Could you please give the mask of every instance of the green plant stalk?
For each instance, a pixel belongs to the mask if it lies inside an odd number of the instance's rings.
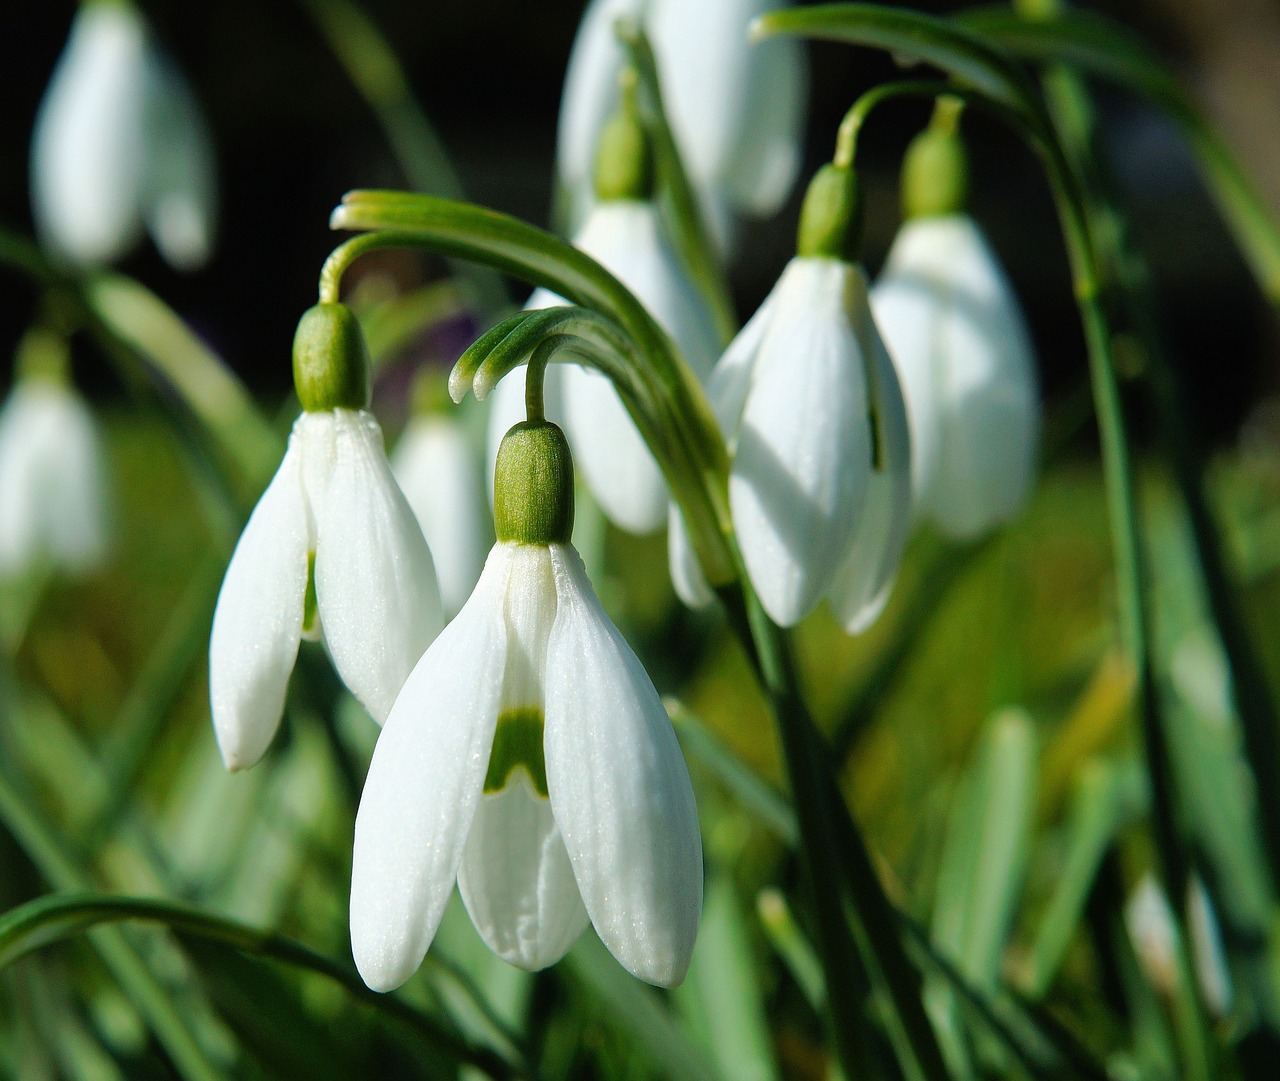
[[[1179,824],[1168,745],[1156,697],[1134,476],[1106,315],[1101,302],[1101,265],[1079,180],[1065,156],[1042,104],[1008,57],[989,47],[972,33],[938,18],[856,4],[786,9],[757,20],[756,33],[791,33],[887,48],[939,66],[968,85],[961,97],[1009,119],[1039,154],[1054,193],[1073,276],[1086,342],[1102,446],[1103,466],[1115,557],[1121,636],[1137,673],[1137,704],[1153,798],[1153,829],[1162,877],[1169,897],[1184,898],[1190,866]],[[1188,940],[1180,900],[1172,906],[1177,918],[1180,966],[1178,1020],[1184,1075],[1201,1081],[1214,1077],[1213,1042],[1185,944]]]
[[[1209,607],[1231,670],[1229,686],[1241,725],[1245,756],[1255,779],[1258,831],[1263,841],[1273,888],[1280,894],[1280,744],[1276,743],[1280,721],[1236,599],[1213,518],[1205,497],[1205,461],[1202,442],[1190,419],[1177,378],[1154,318],[1151,269],[1136,247],[1094,125],[1094,109],[1087,90],[1069,69],[1051,66],[1044,77],[1046,99],[1064,148],[1082,179],[1082,187],[1096,224],[1093,234],[1104,248],[1101,254],[1131,326],[1141,340],[1147,360],[1142,376],[1155,405],[1160,434],[1184,504]]]
[[[251,927],[190,907],[158,899],[121,897],[77,892],[45,896],[17,907],[0,917],[0,970],[35,950],[102,925],[127,921],[158,923],[175,933],[196,937],[326,977],[410,1028],[435,1049],[459,1061],[475,1066],[496,1079],[529,1072],[525,1066],[514,1069],[490,1050],[473,1045],[443,1029],[437,1021],[401,999],[369,990],[356,971],[284,935]]]
[[[620,29],[620,36],[649,100],[651,134],[656,144],[661,189],[669,205],[672,233],[684,265],[710,311],[722,346],[727,345],[738,331],[737,316],[724,268],[704,218],[697,195],[690,182],[664,107],[660,78],[651,44],[643,30],[635,23]]]

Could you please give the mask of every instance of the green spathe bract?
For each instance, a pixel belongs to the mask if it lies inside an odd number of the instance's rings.
[[[366,409],[370,401],[370,367],[367,346],[358,322],[351,310],[343,304],[322,302],[307,310],[299,321],[293,344],[293,373],[296,392],[304,409],[309,412],[321,412],[337,408]]]
[[[569,542],[574,519],[573,465],[567,441],[558,425],[544,421],[526,421],[512,427],[502,441],[495,466],[494,513],[496,536],[500,542],[543,545]]]

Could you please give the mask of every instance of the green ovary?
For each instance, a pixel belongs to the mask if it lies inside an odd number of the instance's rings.
[[[506,788],[513,772],[519,769],[525,770],[535,792],[546,799],[548,794],[543,746],[544,718],[542,710],[536,707],[525,707],[505,711],[499,715],[489,764],[484,785],[484,793],[498,793]]]

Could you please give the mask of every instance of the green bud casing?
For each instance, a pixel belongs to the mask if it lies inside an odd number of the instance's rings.
[[[910,144],[904,158],[901,181],[903,214],[908,219],[958,213],[966,208],[968,197],[968,160],[963,142],[954,124],[944,125],[934,124],[919,134]]]
[[[572,459],[566,438],[558,425],[544,421],[525,421],[512,427],[504,437],[497,455],[494,485],[494,516],[496,536],[499,542],[542,545],[570,542],[574,516],[574,479]]]
[[[653,197],[655,186],[655,169],[651,139],[630,98],[625,92],[622,106],[602,129],[595,159],[594,184],[596,199],[602,202],[625,200],[647,201]]]
[[[15,378],[20,379],[33,379],[64,386],[70,383],[70,353],[66,338],[44,327],[33,327],[26,332],[18,344],[15,360]]]
[[[363,409],[368,407],[371,393],[369,356],[365,340],[357,319],[348,307],[340,303],[320,303],[306,311],[299,322],[293,345],[293,371],[296,393],[304,409],[309,412],[323,412],[336,408]]]
[[[862,211],[860,187],[852,167],[832,163],[824,166],[815,174],[807,190],[801,213],[797,237],[797,254],[803,257],[828,257],[856,263],[861,240]]]

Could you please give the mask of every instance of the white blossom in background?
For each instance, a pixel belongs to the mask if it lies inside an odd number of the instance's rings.
[[[68,573],[83,573],[104,562],[108,547],[105,456],[93,417],[83,399],[65,382],[35,377],[20,379],[0,410],[0,576],[12,577],[43,560]]]
[[[799,168],[807,92],[807,69],[801,44],[781,39],[752,44],[747,29],[754,18],[784,5],[768,0],[593,0],[583,17],[568,65],[559,121],[557,157],[561,180],[572,200],[574,222],[582,221],[592,200],[591,178],[600,132],[619,104],[618,79],[625,58],[612,29],[618,17],[643,18],[656,55],[666,108],[685,166],[719,238],[731,236],[733,213],[762,217],[775,211],[787,197]]]
[[[781,626],[794,625],[825,598],[850,634],[864,629],[882,610],[898,566],[910,518],[910,447],[901,389],[870,312],[865,275],[857,265],[825,256],[797,256],[788,264],[770,295],[728,348],[709,379],[708,392],[732,457],[729,491],[732,516],[748,574],[766,612]],[[686,603],[704,603],[709,596],[679,523],[673,521],[672,578]]]
[[[491,539],[481,456],[462,422],[446,413],[415,414],[401,435],[391,457],[392,472],[415,515],[430,548],[437,573],[445,616],[449,619],[460,610],[478,580]]]
[[[668,514],[668,491],[659,467],[610,381],[594,370],[568,365],[547,372],[559,375],[559,410],[582,474],[606,516],[622,529],[642,534],[660,530]],[[574,242],[627,286],[671,337],[699,380],[705,380],[718,353],[715,331],[709,313],[666,240],[657,206],[650,201],[625,199],[595,204]],[[547,290],[537,290],[529,300],[528,308],[551,307],[565,301]],[[523,389],[523,371],[512,385]],[[509,374],[498,387],[513,380]]]
[[[156,46],[141,15],[128,3],[96,2],[81,5],[73,23],[70,38],[55,70],[36,119],[31,158],[32,207],[40,236],[52,249],[70,261],[87,265],[106,264],[127,254],[147,226],[163,256],[176,267],[188,270],[205,262],[211,246],[215,205],[213,154],[208,132],[191,92],[175,66]]]
[[[914,456],[913,478],[917,519],[930,521],[945,534],[960,539],[973,538],[1014,517],[1025,502],[1036,472],[1040,413],[1034,350],[1015,295],[979,228],[966,213],[913,217],[903,224],[872,292],[872,309],[900,376],[906,401]]]
[[[418,522],[391,474],[377,421],[365,410],[338,408],[303,413],[296,421],[281,465],[255,508],[232,555],[215,609],[210,647],[210,687],[213,722],[222,757],[229,770],[252,766],[265,751],[280,723],[288,680],[303,637],[322,638],[343,682],[379,724],[385,719],[403,682],[443,624],[441,604],[431,556]]]
[[[410,674],[375,747],[355,825],[350,921],[354,961],[368,986],[389,991],[415,973],[435,934],[456,880],[474,926],[492,950],[511,963],[535,971],[561,958],[590,921],[618,961],[637,977],[662,986],[679,984],[689,966],[701,910],[703,857],[692,787],[671,724],[647,673],[602,608],[570,539],[572,480],[564,438],[552,424],[527,427],[556,443],[556,490],[537,494],[527,481],[555,473],[539,465],[513,486],[502,479],[513,431],[499,459],[497,539],[472,596]],[[514,505],[517,527],[503,524]]]

